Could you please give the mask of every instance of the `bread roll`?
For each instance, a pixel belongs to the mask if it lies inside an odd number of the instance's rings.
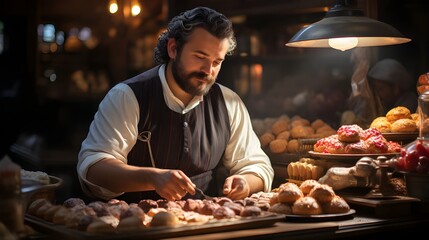
[[[371,122],[370,128],[375,128],[379,130],[379,131],[383,133],[387,133],[391,132],[391,124],[387,119],[386,117],[382,116],[383,117],[378,117]]]
[[[304,181],[303,181],[299,187],[303,193],[305,195],[306,195],[316,186],[320,185],[320,183],[316,180],[312,179],[308,179]]]
[[[261,135],[259,139],[261,144],[261,147],[264,148],[268,146],[269,146],[270,142],[274,140],[276,138],[274,134],[270,132],[267,132],[262,135]]]
[[[405,119],[399,119],[393,122],[391,125],[392,132],[415,132],[419,129],[417,129],[417,125],[415,121],[411,119],[407,119],[403,118]]]
[[[271,128],[272,133],[275,135],[277,135],[282,132],[288,130],[289,126],[289,124],[288,120],[284,119],[278,119],[278,120],[274,122]]]
[[[299,199],[293,203],[292,208],[292,212],[293,214],[304,215],[317,215],[322,213],[322,210],[319,204],[313,197],[307,196]]]
[[[283,184],[279,187],[279,191],[277,197],[279,202],[284,203],[288,203],[290,204],[294,202],[298,199],[304,196],[302,192],[296,184],[288,182],[289,183]]]
[[[402,119],[411,119],[411,113],[409,109],[403,106],[399,106],[394,108],[393,108],[387,112],[386,116],[387,120],[391,123],[393,123],[397,120]]]
[[[171,213],[166,211],[161,211],[163,212],[159,212],[154,215],[150,223],[151,228],[152,227],[161,226],[168,226],[172,227],[177,225],[179,223],[179,219],[175,215]]]
[[[319,202],[328,202],[332,200],[336,194],[335,193],[331,186],[325,184],[321,184],[321,185],[316,186],[309,192],[308,196],[312,197],[318,201]]]
[[[287,151],[287,144],[288,144],[287,140],[283,139],[276,139],[272,141],[271,141],[269,145],[270,151],[273,153],[283,153]]]
[[[346,213],[350,211],[350,207],[349,206],[345,200],[339,196],[335,196],[331,201],[323,203],[322,206],[323,212],[327,214],[333,214]]]

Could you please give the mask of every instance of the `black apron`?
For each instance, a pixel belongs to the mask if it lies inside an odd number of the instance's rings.
[[[138,101],[140,109],[140,120],[138,125],[139,133],[150,132],[150,145],[156,168],[181,170],[199,187],[208,194],[216,196],[220,194],[223,184],[222,177],[216,176],[217,169],[222,168],[221,160],[230,137],[230,126],[228,114],[223,95],[219,85],[215,83],[198,106],[185,114],[178,113],[169,109],[164,99],[161,81],[158,74],[159,66],[125,81],[132,89]],[[128,165],[152,167],[149,151],[149,143],[138,140],[136,144],[128,155]],[[128,202],[137,202],[143,199],[161,199],[155,191],[137,192],[125,193],[120,198]],[[198,195],[192,196],[188,195],[184,198],[202,198]]]

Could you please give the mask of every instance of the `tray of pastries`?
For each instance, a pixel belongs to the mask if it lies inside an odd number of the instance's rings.
[[[314,145],[314,150],[309,152],[310,156],[327,159],[340,159],[357,160],[365,156],[373,157],[382,156],[392,157],[401,153],[401,146],[398,142],[392,141],[388,141],[383,135],[381,131],[376,128],[363,129],[359,126],[355,124],[351,125],[343,125],[339,127],[336,134],[318,140]]]
[[[62,204],[53,204],[43,199],[34,200],[28,207],[25,218],[27,224],[42,233],[74,239],[132,239],[136,238],[155,239],[208,233],[243,229],[267,227],[272,225],[276,222],[284,220],[285,216],[279,213],[269,212],[268,193],[263,193],[267,196],[262,198],[261,193],[239,201],[234,201],[225,197],[218,197],[211,200],[190,199],[177,201],[143,199],[138,203],[129,203],[116,199],[105,202],[97,201],[86,203],[81,198],[69,198]]]
[[[288,182],[281,184],[276,190],[276,195],[271,198],[271,206],[269,211],[285,214],[287,221],[316,222],[338,220],[353,219],[355,212],[342,197],[336,194],[332,187],[326,184],[319,183],[317,180],[309,179],[298,183],[292,182]]]

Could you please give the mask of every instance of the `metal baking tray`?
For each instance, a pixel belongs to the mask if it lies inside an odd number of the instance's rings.
[[[238,219],[230,220],[211,220],[207,223],[200,225],[188,225],[177,227],[149,227],[145,229],[127,232],[115,232],[115,231],[107,233],[89,233],[69,228],[64,225],[58,225],[28,214],[25,215],[25,223],[32,227],[37,231],[43,234],[49,235],[50,238],[55,239],[67,240],[71,239],[75,240],[84,239],[101,239],[105,240],[118,239],[155,239],[194,235],[211,233],[238,230],[259,228],[268,227],[273,225],[277,222],[285,220],[286,215],[267,212],[263,212],[262,216],[242,217]]]

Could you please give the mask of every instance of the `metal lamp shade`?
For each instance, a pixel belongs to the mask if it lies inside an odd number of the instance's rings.
[[[405,37],[397,30],[388,24],[365,17],[361,16],[339,16],[325,18],[300,30],[286,45],[290,47],[325,48],[329,48],[330,46],[328,42],[330,38],[335,38],[354,37],[358,38],[358,42],[357,47],[378,46],[401,44],[411,41],[411,39]]]

